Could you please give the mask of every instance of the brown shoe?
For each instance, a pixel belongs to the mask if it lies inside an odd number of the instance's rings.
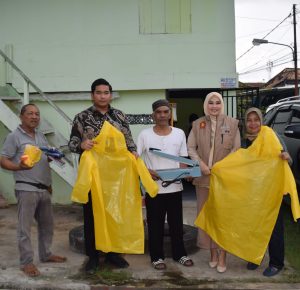
[[[50,255],[52,256],[49,256],[47,260],[43,262],[61,263],[62,263],[66,261],[68,259],[65,257],[54,255]]]
[[[27,264],[20,267],[22,268],[20,268],[27,276],[31,277],[35,277],[40,275],[40,271],[38,270],[34,264],[30,263],[31,264]]]

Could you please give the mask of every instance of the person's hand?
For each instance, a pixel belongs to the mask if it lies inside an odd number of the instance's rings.
[[[81,144],[81,149],[84,150],[91,150],[93,147],[95,143],[95,141],[88,139],[84,140]]]
[[[130,152],[135,156],[136,160],[139,156],[138,153],[135,151]]]
[[[288,152],[284,151],[282,151],[279,156],[282,160],[287,160],[287,161],[291,160],[291,158]]]
[[[28,170],[32,169],[32,167],[27,165],[26,163],[25,163],[28,157],[26,159],[25,157],[27,156],[23,157],[22,157],[18,166],[19,168],[19,170]]]
[[[188,176],[184,178],[187,182],[191,182],[193,179],[193,177],[192,176]],[[180,168],[188,168],[188,165],[184,163],[180,163]]]
[[[159,180],[160,178],[158,174],[156,173],[157,172],[151,169],[148,169],[150,174],[151,174],[152,179],[155,180]]]
[[[187,182],[192,182],[193,181],[193,177],[192,176],[189,176],[184,178]]]
[[[210,175],[210,170],[208,166],[201,160],[200,159],[199,167],[200,165],[201,173],[204,175]]]

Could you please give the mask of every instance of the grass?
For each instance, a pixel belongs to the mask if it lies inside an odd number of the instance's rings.
[[[300,282],[300,223],[295,223],[292,216],[291,212],[290,205],[284,203],[283,208],[284,217],[285,235],[285,256],[291,267],[295,269],[297,273],[295,273],[295,278],[299,280]]]
[[[132,281],[132,278],[130,274],[124,271],[114,271],[109,267],[103,267],[94,272],[88,273],[86,273],[82,272],[72,277],[73,279],[80,280],[86,280],[93,284],[101,284],[108,285],[113,286],[111,285],[117,286],[124,285]]]

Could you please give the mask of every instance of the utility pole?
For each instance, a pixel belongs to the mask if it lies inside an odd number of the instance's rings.
[[[272,61],[268,61],[267,64],[268,76],[268,80],[272,79],[271,78],[271,74],[273,65],[273,62]]]
[[[298,84],[298,74],[297,57],[297,47],[296,30],[296,4],[293,4],[293,19],[294,37],[294,60],[295,78],[295,96],[297,96],[299,95]]]

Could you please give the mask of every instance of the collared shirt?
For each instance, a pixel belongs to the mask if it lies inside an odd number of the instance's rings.
[[[98,111],[95,106],[91,106],[91,107],[83,111],[75,116],[73,123],[69,144],[70,151],[76,153],[80,154],[84,151],[81,148],[81,144],[83,140],[89,139],[91,140],[97,136],[100,132],[103,125],[104,121],[108,121],[112,125],[123,133],[125,137],[126,143],[128,150],[132,152],[136,150],[136,146],[133,140],[129,126],[129,124],[127,123],[125,114],[121,111],[109,106],[109,110],[104,114]]]
[[[24,152],[25,146],[28,144],[39,147],[44,146],[48,146],[48,143],[43,133],[42,133],[37,130],[36,129],[34,138],[22,129],[20,125],[14,131],[8,134],[5,140],[2,148],[1,155],[8,158],[13,162],[17,164],[20,162],[20,159]],[[32,169],[27,170],[23,170],[13,171],[14,177],[15,180],[36,183],[41,183],[47,186],[51,185],[51,172],[47,156],[43,152],[40,161],[33,166]],[[31,185],[20,183],[16,183],[15,188],[16,190],[31,191],[44,191],[43,189],[39,189]]]

